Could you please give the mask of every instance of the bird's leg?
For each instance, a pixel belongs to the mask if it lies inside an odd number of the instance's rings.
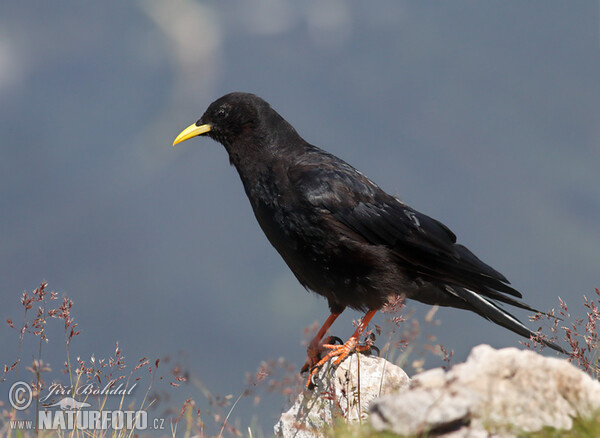
[[[308,358],[301,370],[301,374],[313,368],[314,365],[321,359],[320,354],[323,349],[321,343],[321,341],[328,330],[337,318],[341,313],[332,312],[313,339],[310,342],[307,349]]]
[[[359,341],[360,337],[375,314],[378,310],[370,310],[365,315],[352,335],[345,344],[341,345],[323,344],[322,347],[332,350],[311,368],[306,386],[309,387],[312,385],[312,380],[318,371],[326,362],[335,357],[337,357],[333,364],[334,366],[338,366],[349,354],[355,351],[359,352],[366,351],[370,351],[371,347],[367,345],[359,345]]]

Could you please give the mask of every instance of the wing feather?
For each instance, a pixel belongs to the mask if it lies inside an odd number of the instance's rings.
[[[329,211],[335,219],[352,230],[370,244],[388,246],[408,269],[431,279],[477,290],[488,297],[515,304],[502,293],[521,298],[521,294],[509,285],[505,277],[482,261],[463,245],[457,244],[455,234],[442,223],[411,208],[396,198],[389,195],[351,166],[334,156],[319,150],[318,154],[305,154],[302,162],[291,167],[289,176],[299,195],[313,207]]]

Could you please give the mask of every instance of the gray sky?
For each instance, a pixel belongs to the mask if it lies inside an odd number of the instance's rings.
[[[306,355],[301,343],[303,328],[328,316],[326,301],[303,290],[260,231],[237,176],[221,146],[209,140],[191,140],[172,149],[173,136],[198,119],[210,102],[230,91],[249,91],[264,97],[309,141],[347,160],[381,186],[415,208],[444,222],[481,258],[506,275],[532,306],[542,309],[557,307],[559,295],[579,314],[583,296],[598,288],[600,196],[600,22],[598,2],[520,1],[489,2],[307,1],[154,1],[106,2],[29,1],[0,4],[0,194],[2,320],[23,318],[18,296],[46,279],[51,289],[71,297],[81,333],[72,343],[73,355],[105,357],[113,353],[116,339],[133,364],[142,356],[153,358],[185,351],[190,369],[215,394],[237,393],[243,389],[245,372],[253,372],[263,359],[283,357],[300,366]],[[518,347],[518,336],[465,311],[439,310],[442,326],[430,330],[460,361],[478,343]],[[0,340],[0,365],[15,362],[17,346],[15,332],[4,326]],[[58,332],[44,355],[53,366],[52,378],[59,379],[65,349]],[[333,333],[346,339],[358,314],[350,311],[333,326]],[[277,400],[259,411],[266,433],[279,412]],[[202,399],[197,389],[184,387],[173,397]],[[409,302],[420,318],[429,308]],[[24,361],[37,351],[30,343]]]

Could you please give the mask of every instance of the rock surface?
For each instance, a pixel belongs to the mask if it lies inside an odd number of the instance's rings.
[[[359,418],[366,421],[369,405],[373,399],[381,395],[393,393],[408,387],[409,379],[405,372],[399,367],[382,358],[357,354],[353,354],[341,363],[334,373],[329,365],[320,370],[315,382],[317,386],[311,391],[306,390],[297,397],[290,409],[282,414],[274,429],[276,436],[302,438],[307,437],[326,436],[327,428],[331,426],[336,419],[343,418],[350,422],[358,422]],[[360,392],[360,402],[358,396]]]
[[[600,411],[600,383],[563,359],[548,358],[531,351],[524,351],[513,348],[496,350],[486,345],[480,345],[473,349],[466,362],[455,366],[447,373],[438,368],[416,375],[411,382],[410,388],[398,394],[383,396],[370,404],[370,422],[376,430],[409,435],[425,433],[455,438],[465,437],[514,436],[520,431],[536,431],[548,426],[560,429],[571,429],[573,415],[588,416]]]
[[[369,411],[370,426],[379,431],[387,431],[410,436],[426,435],[453,438],[505,437],[516,436],[521,432],[537,431],[547,426],[559,429],[571,429],[573,416],[600,415],[600,382],[595,380],[563,359],[544,357],[532,351],[509,348],[496,350],[484,344],[473,349],[466,362],[457,365],[447,372],[439,368],[416,375],[411,382],[403,370],[381,358],[354,354],[347,359],[333,373],[329,366],[319,372],[316,389],[300,393],[288,411],[283,413],[274,430],[277,436],[302,438],[306,437],[325,436],[329,427],[337,420],[353,423],[365,420]],[[360,375],[360,402],[358,396],[358,379]]]

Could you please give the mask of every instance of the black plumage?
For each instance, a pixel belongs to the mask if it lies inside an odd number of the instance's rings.
[[[223,144],[239,174],[255,215],[264,233],[303,286],[327,298],[332,315],[309,348],[308,368],[318,362],[316,346],[334,319],[347,307],[368,312],[368,319],[383,306],[391,295],[400,294],[420,302],[470,310],[525,337],[531,337],[534,333],[496,303],[505,303],[531,311],[535,310],[517,299],[523,296],[512,287],[504,276],[477,258],[470,250],[456,242],[456,237],[444,224],[417,211],[385,192],[360,172],[339,158],[304,141],[293,127],[259,97],[245,93],[231,93],[213,102],[201,118],[178,136],[174,144],[198,135],[206,135]],[[563,353],[562,348],[550,342],[544,342],[552,348]]]

